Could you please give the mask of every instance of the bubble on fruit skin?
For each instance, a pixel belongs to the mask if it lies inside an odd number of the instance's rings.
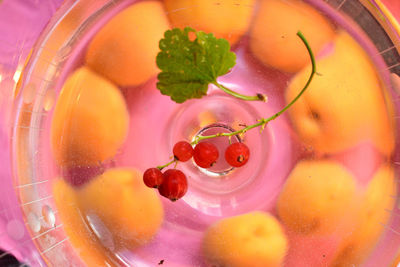
[[[39,218],[35,213],[32,212],[28,214],[27,218],[28,224],[33,232],[39,232],[41,228],[41,224]]]
[[[53,211],[50,206],[46,205],[45,204],[42,208],[42,215],[44,219],[44,220],[50,227],[54,227],[55,226],[55,222],[56,220],[55,215]]]

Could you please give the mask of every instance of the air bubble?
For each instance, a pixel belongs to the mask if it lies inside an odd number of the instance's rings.
[[[32,212],[28,214],[27,220],[30,227],[33,232],[39,232],[41,228],[41,225],[38,216],[34,213]]]
[[[50,227],[54,227],[55,226],[55,222],[56,220],[55,215],[52,209],[48,205],[44,205],[42,208],[42,215],[44,219],[44,220]]]

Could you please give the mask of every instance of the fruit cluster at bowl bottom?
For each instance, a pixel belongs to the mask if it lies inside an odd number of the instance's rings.
[[[109,21],[95,36],[88,47],[84,66],[77,69],[68,77],[59,96],[52,122],[51,140],[54,157],[59,167],[65,169],[98,167],[100,163],[112,159],[125,141],[130,122],[126,104],[119,87],[130,87],[130,91],[157,75],[155,60],[158,49],[158,42],[168,28],[190,26],[226,38],[232,45],[239,46],[246,35],[250,53],[264,66],[294,75],[284,94],[287,103],[292,100],[310,72],[306,50],[296,39],[295,32],[301,29],[318,56],[317,65],[318,73],[307,92],[289,111],[289,117],[294,129],[294,135],[303,146],[312,147],[317,158],[300,160],[289,175],[277,201],[276,210],[252,212],[219,220],[203,234],[202,252],[206,261],[218,266],[343,266],[362,263],[377,243],[389,219],[388,210],[393,209],[396,192],[393,167],[382,164],[373,172],[366,185],[359,183],[355,174],[333,158],[339,153],[344,153],[363,142],[371,143],[376,154],[385,159],[392,154],[394,146],[393,126],[386,105],[382,85],[371,61],[360,46],[345,32],[339,31],[317,11],[296,0],[275,0],[245,1],[221,0],[217,6],[214,1],[167,0],[163,1],[144,1],[127,8]],[[67,177],[54,181],[53,194],[65,230],[80,257],[90,266],[104,265],[112,255],[108,249],[136,248],[151,241],[161,226],[164,212],[158,194],[143,184],[141,172],[133,169],[110,169],[99,175],[77,182]],[[102,223],[108,234],[108,240],[97,239],[94,229],[87,228],[91,220]],[[170,183],[166,183],[161,194],[174,199],[181,197],[183,190],[173,191]],[[148,186],[160,186],[162,178],[154,172]],[[196,162],[200,167],[212,165],[213,159],[202,160],[200,156]],[[179,160],[185,161],[187,153],[182,150],[174,152]]]
[[[314,254],[314,259],[319,256],[322,266],[342,266],[350,263],[359,264],[367,257],[380,237],[389,218],[388,211],[394,207],[394,197],[397,193],[393,169],[386,165],[380,167],[365,188],[356,185],[353,175],[338,163],[330,160],[307,160],[298,163],[289,176],[277,202],[277,217],[265,211],[257,211],[219,220],[204,233],[202,248],[203,254],[207,262],[221,266],[281,266],[285,261],[289,263],[297,262],[301,267],[311,263],[305,255]],[[66,232],[81,258],[89,265],[107,262],[112,253],[121,249],[134,249],[151,241],[161,226],[164,212],[159,198],[156,193],[142,183],[142,173],[134,169],[111,169],[80,187],[72,187],[62,179],[56,180],[53,187],[54,199]],[[101,239],[95,234],[98,227],[103,228]],[[319,244],[320,249],[310,246]]]

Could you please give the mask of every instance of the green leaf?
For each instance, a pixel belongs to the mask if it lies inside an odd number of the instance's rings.
[[[156,61],[158,67],[161,71],[158,76],[157,88],[161,91],[162,94],[170,96],[175,102],[180,103],[192,98],[200,98],[207,94],[208,87],[209,83],[216,82],[217,77],[228,73],[232,67],[236,64],[236,55],[230,51],[230,45],[228,41],[221,38],[217,39],[212,33],[207,34],[201,31],[195,31],[193,28],[187,27],[184,29],[175,28],[165,32],[164,38],[160,40],[159,45],[160,51],[157,56]],[[188,36],[195,36],[194,41]]]

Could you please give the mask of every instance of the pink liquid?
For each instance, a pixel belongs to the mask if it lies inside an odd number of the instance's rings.
[[[251,151],[253,159],[243,168],[236,170],[226,177],[219,177],[217,173],[206,173],[190,162],[178,167],[187,174],[189,181],[189,191],[183,199],[174,203],[162,198],[165,214],[163,225],[152,242],[134,251],[119,251],[119,257],[135,265],[156,265],[162,258],[168,266],[206,266],[201,251],[201,243],[204,232],[209,226],[220,219],[256,210],[268,211],[276,216],[275,209],[277,198],[288,175],[298,160],[311,157],[296,138],[288,118],[285,114],[272,122],[261,134],[256,130],[248,132],[245,140]],[[200,114],[207,112],[213,115],[218,123],[234,127],[240,124],[252,124],[262,117],[269,117],[281,109],[284,105],[283,93],[292,76],[260,65],[248,49],[248,40],[246,36],[234,49],[238,59],[235,67],[230,73],[219,79],[222,84],[243,94],[266,93],[269,98],[269,103],[247,102],[236,100],[222,93],[215,88],[210,88],[208,96],[198,100],[191,100],[179,105],[160,93],[155,87],[156,81],[155,77],[144,84],[134,88],[122,88],[129,109],[130,119],[130,128],[127,141],[116,157],[109,162],[104,163],[105,167],[134,167],[143,171],[148,168],[166,163],[169,159],[174,143],[184,139],[189,140],[203,127]],[[352,172],[361,186],[365,186],[383,160],[370,143],[363,143],[358,146],[333,156],[329,154]],[[319,1],[309,1],[319,8],[340,27],[348,31],[371,56],[384,81],[388,80],[383,61],[369,41],[350,23]],[[88,44],[95,33],[113,16],[121,10],[136,1],[125,1],[100,20],[96,26],[84,37],[68,59],[57,85],[58,92],[69,73],[83,64],[83,55]],[[337,245],[338,240],[333,237],[328,237],[332,242],[311,241],[303,246],[309,248],[310,260],[314,266],[323,266],[330,255],[322,261],[312,257],[330,249],[318,244],[324,244],[328,247]],[[380,246],[380,263],[389,261],[395,252],[395,248],[389,244]],[[42,135],[44,148],[43,161],[50,162],[52,156],[49,146],[49,130]],[[54,165],[42,172],[45,179],[54,179],[61,170]],[[91,174],[78,172],[78,179],[90,179]],[[390,230],[384,235],[385,240],[397,238]],[[328,46],[321,56],[331,53]],[[46,129],[50,129],[51,120],[47,119]],[[292,263],[297,261],[292,257],[287,261]],[[219,143],[220,148],[227,144]],[[393,220],[396,225],[400,223]]]

